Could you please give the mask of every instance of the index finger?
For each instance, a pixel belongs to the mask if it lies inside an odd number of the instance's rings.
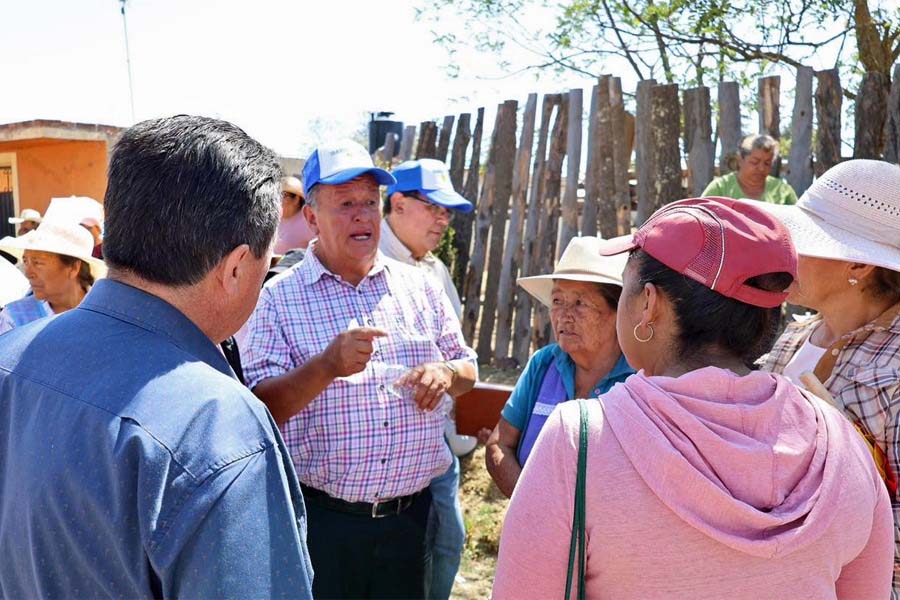
[[[372,340],[378,337],[383,337],[388,336],[388,332],[380,328],[368,327],[361,327],[348,330],[353,338],[361,340]]]

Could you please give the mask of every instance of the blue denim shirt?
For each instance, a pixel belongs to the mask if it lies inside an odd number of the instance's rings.
[[[18,328],[0,336],[0,597],[161,597],[216,598],[311,597],[312,571],[306,545],[306,512],[290,460],[277,429],[264,405],[237,381],[220,351],[188,318],[163,300],[113,280],[100,280],[77,309]]]

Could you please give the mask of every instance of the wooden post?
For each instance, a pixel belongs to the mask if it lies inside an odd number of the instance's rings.
[[[577,236],[579,232],[578,215],[578,201],[577,194],[580,172],[580,164],[582,133],[582,90],[578,88],[570,89],[569,97],[567,156],[568,154],[565,193],[562,203],[562,225],[560,229],[556,255],[557,261],[572,237]]]
[[[481,289],[487,258],[488,241],[492,217],[491,213],[496,189],[495,183],[496,175],[496,151],[503,113],[502,108],[497,112],[488,155],[488,161],[476,210],[472,251],[464,285],[465,295],[462,324],[463,335],[470,345],[474,346],[476,330],[482,306],[481,299]],[[472,172],[468,174],[471,179]]]
[[[815,100],[817,121],[817,141],[815,171],[818,177],[841,160],[841,120],[842,90],[837,68],[816,72],[817,82],[816,96]]]
[[[600,97],[598,101],[598,108],[599,118],[598,122],[599,150],[599,181],[598,185],[599,203],[599,232],[601,236],[608,239],[616,236],[617,226],[615,176],[615,152],[613,119],[611,101],[611,76],[605,75],[600,78],[599,85]]]
[[[494,195],[491,210],[492,221],[486,285],[479,326],[478,344],[476,350],[481,361],[487,363],[491,361],[495,324],[495,316],[498,300],[499,277],[502,267],[504,241],[509,208],[516,150],[516,134],[517,100],[508,100],[501,105],[500,111],[503,116],[498,134],[495,162]]]
[[[636,225],[639,226],[650,216],[653,203],[652,194],[652,174],[654,170],[650,149],[651,139],[650,117],[651,113],[651,98],[650,93],[656,82],[652,79],[638,81],[636,96],[637,106],[635,124],[635,159],[636,167],[638,211]]]
[[[525,219],[529,178],[529,170],[532,154],[537,103],[537,94],[533,93],[528,96],[524,111],[519,145],[516,156],[512,184],[512,204],[508,230],[500,275],[497,318],[497,331],[494,355],[497,362],[508,359],[513,326],[513,308],[516,296],[516,279],[519,274],[519,267],[523,261],[523,249],[522,238]]]
[[[416,159],[427,158],[434,158],[436,155],[437,131],[437,125],[431,121],[425,121],[420,124],[419,131],[419,137],[416,152]]]
[[[539,227],[537,273],[551,273],[554,265],[559,224],[562,164],[565,159],[568,121],[568,94],[562,94],[551,136],[551,145],[545,169],[546,182],[543,199],[543,216]],[[552,337],[548,310],[541,305],[536,305],[534,313],[533,342],[536,348],[544,347]]]
[[[797,69],[795,93],[795,99],[792,116],[791,146],[786,177],[787,181],[799,196],[809,187],[813,179],[812,154],[813,109],[812,90],[813,68],[802,66]]]
[[[473,236],[473,227],[475,219],[475,211],[468,213],[454,213],[453,226],[455,230],[455,244],[457,248],[457,255],[454,267],[454,280],[457,284],[461,298],[467,298],[467,292],[465,288],[466,275],[469,262],[471,241]],[[481,147],[484,117],[484,108],[479,108],[477,112],[476,123],[472,138],[472,152],[468,172],[462,194],[477,207],[479,192]]]
[[[467,149],[472,136],[470,128],[471,113],[463,113],[459,117],[449,165],[449,174],[454,190],[462,194],[464,190],[464,175]],[[455,250],[455,258],[451,274],[460,297],[464,296],[462,288],[462,276],[457,277],[459,261],[464,255],[466,262],[468,258],[468,243],[471,238],[471,213],[462,213],[458,211],[453,211],[451,217],[451,226],[454,232],[452,245]],[[469,235],[461,235],[464,227],[468,228]]]
[[[624,235],[631,232],[631,202],[628,178],[628,172],[630,164],[631,147],[626,134],[626,117],[620,77],[611,77],[609,81],[609,96],[613,146],[613,170],[615,221],[616,230],[615,235]]]
[[[400,156],[401,162],[406,161],[411,159],[416,135],[416,127],[412,125],[404,127],[401,143]]]
[[[854,158],[880,159],[884,144],[884,125],[887,115],[888,83],[883,73],[877,72],[868,72],[863,76],[857,96],[855,114],[855,129]]]
[[[887,108],[887,117],[885,122],[884,141],[885,139],[884,160],[893,163],[900,163],[900,64],[894,65],[892,85]]]
[[[739,152],[739,147],[742,136],[739,87],[736,82],[718,82],[718,103],[719,109],[718,134],[720,147],[719,168],[719,174],[723,175],[733,171],[729,163],[732,158],[736,159]]]
[[[383,150],[383,162],[389,167],[391,167],[395,151],[398,135],[392,132],[388,132],[386,135]]]
[[[439,160],[446,162],[450,144],[451,135],[455,118],[452,114],[444,117],[443,123],[440,130],[436,153],[435,157]]]
[[[461,113],[457,124],[456,135],[450,156],[450,163],[448,168],[452,186],[457,192],[462,193],[464,186],[464,176],[466,155],[469,143],[472,136],[470,128],[471,113]],[[453,212],[454,216],[463,213]]]
[[[688,150],[688,163],[690,182],[688,190],[689,194],[694,197],[700,197],[707,186],[713,178],[714,170],[714,142],[712,141],[710,95],[710,91],[708,87],[703,86],[684,91],[685,102],[691,103],[685,109],[685,113],[691,115],[690,121],[692,125],[691,140]]]
[[[770,76],[758,79],[759,119],[759,132],[768,135],[776,140],[780,140],[780,76]],[[781,158],[773,161],[770,174],[775,177],[780,176],[781,168]]]
[[[599,101],[600,85],[593,85],[591,92],[589,115],[587,150],[587,161],[585,175],[585,188],[584,203],[581,227],[583,236],[596,236],[598,228],[597,224],[599,209],[600,150],[601,138],[599,128]]]
[[[693,138],[695,127],[695,113],[694,109],[696,96],[700,88],[689,88],[682,91],[682,121],[684,125],[682,134],[683,150],[683,155],[688,156],[693,142]]]
[[[544,177],[550,122],[553,110],[560,102],[560,96],[556,94],[545,94],[542,103],[542,115],[539,129],[537,150],[534,155],[524,239],[523,258],[521,272],[522,276],[536,275],[535,267],[540,249],[538,241],[539,225],[545,181]],[[523,365],[527,362],[530,352],[532,321],[532,300],[529,294],[522,292],[517,294],[515,324],[513,336],[513,356],[519,365]]]
[[[654,203],[653,210],[682,197],[682,179],[681,156],[679,145],[680,115],[678,84],[656,85],[651,92],[651,115],[652,141],[651,150],[654,155],[653,162],[655,169],[653,178],[654,184]]]

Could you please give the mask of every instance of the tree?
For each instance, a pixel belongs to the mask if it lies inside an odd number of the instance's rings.
[[[836,51],[838,66],[849,72],[879,71],[890,81],[891,66],[900,55],[900,9],[895,0],[583,0],[567,0],[557,3],[528,0],[434,0],[417,10],[421,20],[444,23],[444,11],[453,10],[466,22],[465,32],[447,32],[444,27],[436,37],[452,54],[467,44],[495,52],[502,58],[512,46],[525,51],[535,59],[519,70],[555,69],[576,71],[594,77],[602,73],[613,58],[625,61],[639,79],[653,78],[701,86],[711,73],[718,78],[743,76],[763,62],[797,66],[823,50]]]

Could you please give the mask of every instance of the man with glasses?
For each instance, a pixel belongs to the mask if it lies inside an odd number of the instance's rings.
[[[424,541],[431,504],[430,481],[447,470],[452,458],[443,438],[446,396],[464,393],[473,387],[477,372],[474,351],[466,346],[456,314],[439,284],[420,270],[385,257],[379,250],[381,212],[378,186],[397,183],[390,173],[375,167],[365,149],[352,142],[319,146],[306,161],[303,174],[306,196],[303,212],[316,236],[301,263],[265,285],[241,350],[248,386],[265,402],[281,428],[303,488],[309,516],[308,542],[315,575],[312,594],[318,598],[424,598],[430,553]]]
[[[433,254],[449,225],[452,210],[470,213],[474,206],[452,188],[446,164],[434,158],[403,162],[392,171],[397,183],[388,187],[381,227],[380,250],[388,257],[417,267],[430,275],[439,282],[450,300],[459,319],[462,311],[460,299],[447,266]],[[458,458],[453,455],[451,467],[442,475],[434,479],[430,486],[432,502],[427,542],[432,553],[432,573],[429,579],[429,598],[445,600],[449,598],[459,566],[466,533],[458,498],[460,468]]]

